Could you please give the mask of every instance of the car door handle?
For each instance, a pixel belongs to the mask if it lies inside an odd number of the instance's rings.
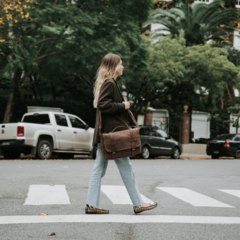
[[[58,129],[59,132],[62,132],[60,131],[62,130]]]
[[[72,132],[75,134],[77,134],[77,132]]]

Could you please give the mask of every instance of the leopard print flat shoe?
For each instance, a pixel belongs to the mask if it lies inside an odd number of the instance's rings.
[[[87,214],[108,214],[109,212],[109,210],[105,210],[101,208],[94,207],[90,205],[86,205],[85,212]]]
[[[145,211],[153,209],[157,207],[158,205],[156,202],[152,204],[151,205],[146,207],[142,207],[141,205],[135,206],[134,205],[134,210],[135,214]]]

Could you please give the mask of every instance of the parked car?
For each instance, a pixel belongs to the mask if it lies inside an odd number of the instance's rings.
[[[151,157],[158,156],[170,156],[175,159],[179,159],[181,154],[182,150],[181,144],[175,140],[164,131],[155,126],[140,126],[140,133],[142,152],[140,156],[142,158],[147,159]]]
[[[47,159],[51,158],[52,154],[57,154],[58,157],[67,159],[72,158],[76,154],[86,154],[95,157],[95,150],[92,146],[92,142],[94,129],[89,127],[82,119],[74,115],[58,112],[45,111],[47,112],[31,113],[27,113],[23,115],[21,122],[15,123],[8,123],[0,124],[0,155],[3,155],[5,159],[15,159],[20,157],[21,153],[26,154],[33,154],[40,159]]]
[[[218,159],[218,158],[223,156],[234,157],[239,159],[240,157],[240,134],[223,134],[211,141],[207,142],[206,151],[207,155],[210,155],[212,159]]]

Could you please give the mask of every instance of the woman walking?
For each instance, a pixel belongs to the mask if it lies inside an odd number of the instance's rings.
[[[100,144],[99,127],[99,117],[101,111],[102,117],[102,133],[107,133],[118,127],[117,131],[126,130],[126,127],[119,127],[123,123],[119,120],[122,120],[129,124],[128,119],[128,114],[127,110],[131,107],[129,102],[125,102],[120,89],[117,84],[116,79],[119,76],[123,75],[123,67],[121,58],[117,55],[113,54],[108,54],[104,57],[98,72],[94,92],[94,107],[97,108],[95,130],[93,140],[93,146],[97,146],[97,153],[95,162],[90,181],[85,211],[86,214],[105,214],[109,213],[109,210],[105,210],[99,207],[101,184],[101,179],[105,174],[108,164],[108,160],[103,157]],[[143,202],[136,183],[135,181],[135,177],[129,157],[114,159],[123,181],[133,204],[134,213],[139,213],[143,211],[150,210],[157,207],[157,203],[152,204]]]

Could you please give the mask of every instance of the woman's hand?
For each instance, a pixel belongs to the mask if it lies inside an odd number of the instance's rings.
[[[128,102],[123,102],[123,103],[125,106],[125,110],[129,109],[130,107],[130,103]]]

